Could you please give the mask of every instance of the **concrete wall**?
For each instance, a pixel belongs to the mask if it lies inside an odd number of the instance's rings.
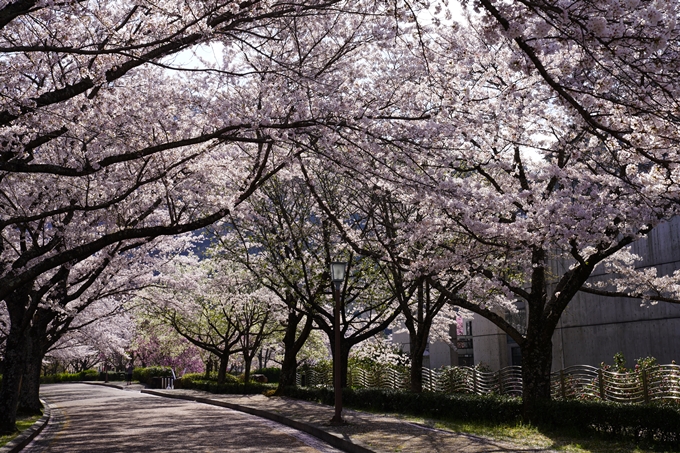
[[[428,349],[424,355],[423,365],[428,368],[439,368],[443,366],[450,366],[456,364],[455,352],[449,344],[442,342],[436,342],[434,343],[430,343]],[[408,353],[410,349],[409,346],[409,336],[407,332],[392,333],[392,341],[401,347],[404,352]]]
[[[454,352],[453,348],[449,344],[442,342],[437,342],[429,344],[429,368],[439,368],[445,366],[450,366],[453,364],[453,360],[452,355]]]
[[[495,371],[510,365],[507,343],[507,335],[499,329],[494,324],[476,314],[473,318],[473,325],[472,329],[474,362],[476,366],[478,364],[483,364]]]

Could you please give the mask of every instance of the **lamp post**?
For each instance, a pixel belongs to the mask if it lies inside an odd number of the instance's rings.
[[[340,294],[341,286],[345,279],[346,267],[346,262],[331,262],[330,269],[335,304],[334,313],[334,325],[335,341],[333,365],[334,365],[334,384],[335,406],[335,413],[333,417],[330,421],[331,425],[340,425],[345,423],[341,416],[342,410],[342,392],[341,369],[341,350],[340,313]]]

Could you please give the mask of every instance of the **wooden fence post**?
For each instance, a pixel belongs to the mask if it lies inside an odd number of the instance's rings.
[[[478,394],[477,369],[475,368],[473,368],[473,392],[474,394]]]
[[[649,389],[648,382],[648,378],[647,373],[645,369],[642,369],[641,372],[643,390],[644,401],[647,405],[650,401]]]

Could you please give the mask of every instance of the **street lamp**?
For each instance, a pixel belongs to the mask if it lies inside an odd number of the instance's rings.
[[[334,364],[334,384],[335,406],[335,413],[333,417],[330,421],[331,425],[340,425],[345,423],[341,415],[342,411],[342,393],[341,370],[341,354],[340,350],[341,346],[340,317],[340,294],[341,286],[345,279],[346,267],[347,263],[343,262],[332,262],[330,266],[331,280],[333,284],[333,292],[335,304],[334,314],[335,350],[333,362]]]

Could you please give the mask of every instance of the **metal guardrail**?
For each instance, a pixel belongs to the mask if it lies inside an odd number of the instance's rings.
[[[566,399],[596,399],[632,403],[647,403],[655,400],[680,399],[680,365],[671,364],[655,366],[644,370],[626,372],[615,372],[586,365],[572,366],[551,374],[551,386],[553,398]],[[505,367],[497,372],[485,372],[473,367],[450,367],[437,370],[423,369],[423,389],[427,391],[446,393],[497,394],[522,396],[522,384],[521,367]],[[372,388],[408,389],[410,385],[409,372],[385,367],[377,370],[353,369],[348,370],[348,383],[351,387]],[[332,387],[332,371],[326,368],[317,370],[312,368],[297,374],[297,385]]]

